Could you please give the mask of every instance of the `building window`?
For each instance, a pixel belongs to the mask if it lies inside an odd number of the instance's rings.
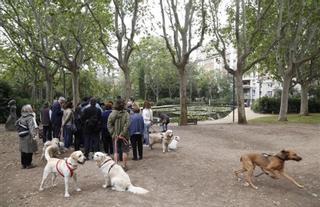
[[[272,97],[272,91],[268,91],[267,94],[268,97]]]
[[[257,91],[253,90],[252,91],[252,96],[255,97],[255,92]]]
[[[274,85],[272,83],[268,83],[268,87],[270,88]]]

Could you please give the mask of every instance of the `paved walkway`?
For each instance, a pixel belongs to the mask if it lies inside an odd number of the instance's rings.
[[[225,117],[221,119],[213,120],[199,121],[198,123],[199,125],[214,124],[229,123],[233,123],[233,112],[230,113],[230,114]],[[249,120],[254,119],[259,117],[272,116],[269,114],[264,114],[256,113],[253,111],[252,111],[250,107],[246,107],[245,109],[246,113],[246,119]],[[238,119],[238,109],[235,109],[234,112],[234,123],[237,123]]]

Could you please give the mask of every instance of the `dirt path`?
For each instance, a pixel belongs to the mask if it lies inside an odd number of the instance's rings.
[[[71,184],[71,198],[67,199],[63,198],[64,186],[61,177],[57,179],[58,183],[57,187],[47,189],[43,192],[38,192],[39,185],[44,164],[38,162],[39,154],[35,158],[39,167],[27,170],[20,170],[19,155],[17,151],[17,140],[15,133],[4,132],[3,125],[0,129],[1,174],[0,191],[0,206],[121,206],[137,206],[148,207],[181,206],[186,207],[190,206],[244,207],[253,206],[316,207],[320,206],[320,152],[319,125],[254,125],[242,126],[230,124],[217,124],[180,127],[173,126],[174,133],[182,138],[177,152],[162,154],[160,145],[155,145],[155,150],[144,149],[145,159],[141,161],[130,161],[128,174],[134,184],[150,190],[147,195],[136,195],[124,192],[116,192],[102,188],[103,178],[93,161],[87,161],[84,166],[78,168],[79,182],[83,192],[76,192]],[[305,189],[299,189],[285,179],[275,180],[263,175],[254,180],[259,189],[255,190],[244,186],[234,178],[233,171],[239,167],[239,158],[241,154],[252,151],[274,153],[283,148],[293,148],[304,158],[300,163],[291,161],[286,165],[288,174],[304,185]]]

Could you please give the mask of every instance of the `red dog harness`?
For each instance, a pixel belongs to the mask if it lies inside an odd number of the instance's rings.
[[[73,171],[75,170],[71,168],[68,163],[66,159],[65,161],[66,165],[70,172],[70,177],[72,177],[74,173]],[[64,177],[63,173],[59,170],[58,165],[61,160],[58,160],[57,164],[56,162],[56,169],[59,174],[63,177]]]

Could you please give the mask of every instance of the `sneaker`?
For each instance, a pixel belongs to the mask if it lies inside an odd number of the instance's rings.
[[[135,158],[133,158],[131,159],[137,161],[139,159]]]
[[[22,169],[26,169],[26,166],[22,165],[21,168]]]

